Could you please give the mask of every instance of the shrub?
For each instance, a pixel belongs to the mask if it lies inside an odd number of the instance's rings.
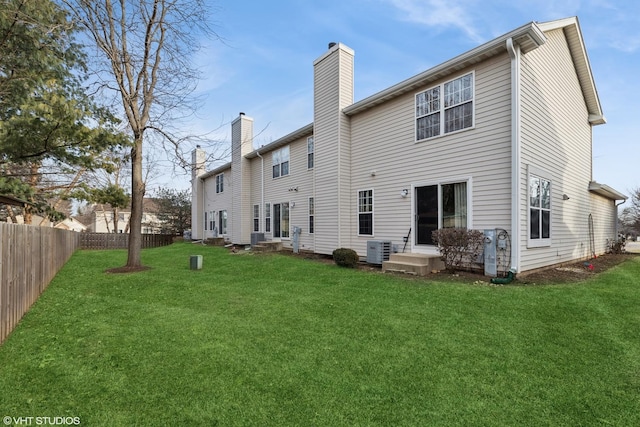
[[[607,239],[607,248],[606,253],[613,254],[620,254],[625,253],[626,242],[626,238],[623,236],[618,236],[618,240],[613,240]]]
[[[463,228],[444,228],[432,232],[432,238],[437,245],[443,261],[447,270],[454,271],[462,267],[465,263],[469,265],[483,253],[484,234],[480,231]]]
[[[336,264],[343,267],[351,268],[355,268],[359,261],[359,256],[354,250],[346,248],[338,248],[333,251],[333,258]]]

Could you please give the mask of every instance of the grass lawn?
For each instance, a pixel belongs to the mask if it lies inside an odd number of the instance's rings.
[[[586,282],[552,286],[494,286],[432,282],[365,271],[356,271],[294,257],[278,255],[231,254],[221,248],[182,244],[143,251],[143,262],[153,269],[129,275],[106,274],[105,269],[125,264],[125,251],[81,251],[75,254],[0,349],[0,417],[35,417],[61,417],[79,417],[82,426],[267,426],[611,426],[640,426],[640,258],[635,258]],[[190,254],[203,254],[203,270],[189,271]]]

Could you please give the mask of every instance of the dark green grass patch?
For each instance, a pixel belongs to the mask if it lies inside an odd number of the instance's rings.
[[[133,274],[109,274],[104,271],[125,263],[125,251],[78,251],[0,349],[0,417],[79,416],[83,425],[118,426],[140,425],[335,426],[461,425],[547,426],[570,425],[640,425],[640,261],[636,258],[587,282],[555,286],[481,286],[413,280],[366,271],[349,270],[304,259],[279,255],[232,254],[220,248],[180,244],[143,251],[143,262],[153,269]],[[203,270],[189,271],[190,254],[203,254]]]

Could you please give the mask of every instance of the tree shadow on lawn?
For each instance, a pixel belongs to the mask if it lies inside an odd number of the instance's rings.
[[[150,270],[153,267],[143,266],[123,266],[121,267],[113,268],[105,270],[106,273],[117,274],[124,274],[133,273]]]

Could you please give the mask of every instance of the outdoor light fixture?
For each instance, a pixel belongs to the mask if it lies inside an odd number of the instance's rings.
[[[562,198],[564,199],[562,200],[569,200],[570,198],[567,194],[563,194]]]
[[[408,189],[405,189],[401,190],[401,197],[406,198],[408,196],[409,192],[409,190]]]

